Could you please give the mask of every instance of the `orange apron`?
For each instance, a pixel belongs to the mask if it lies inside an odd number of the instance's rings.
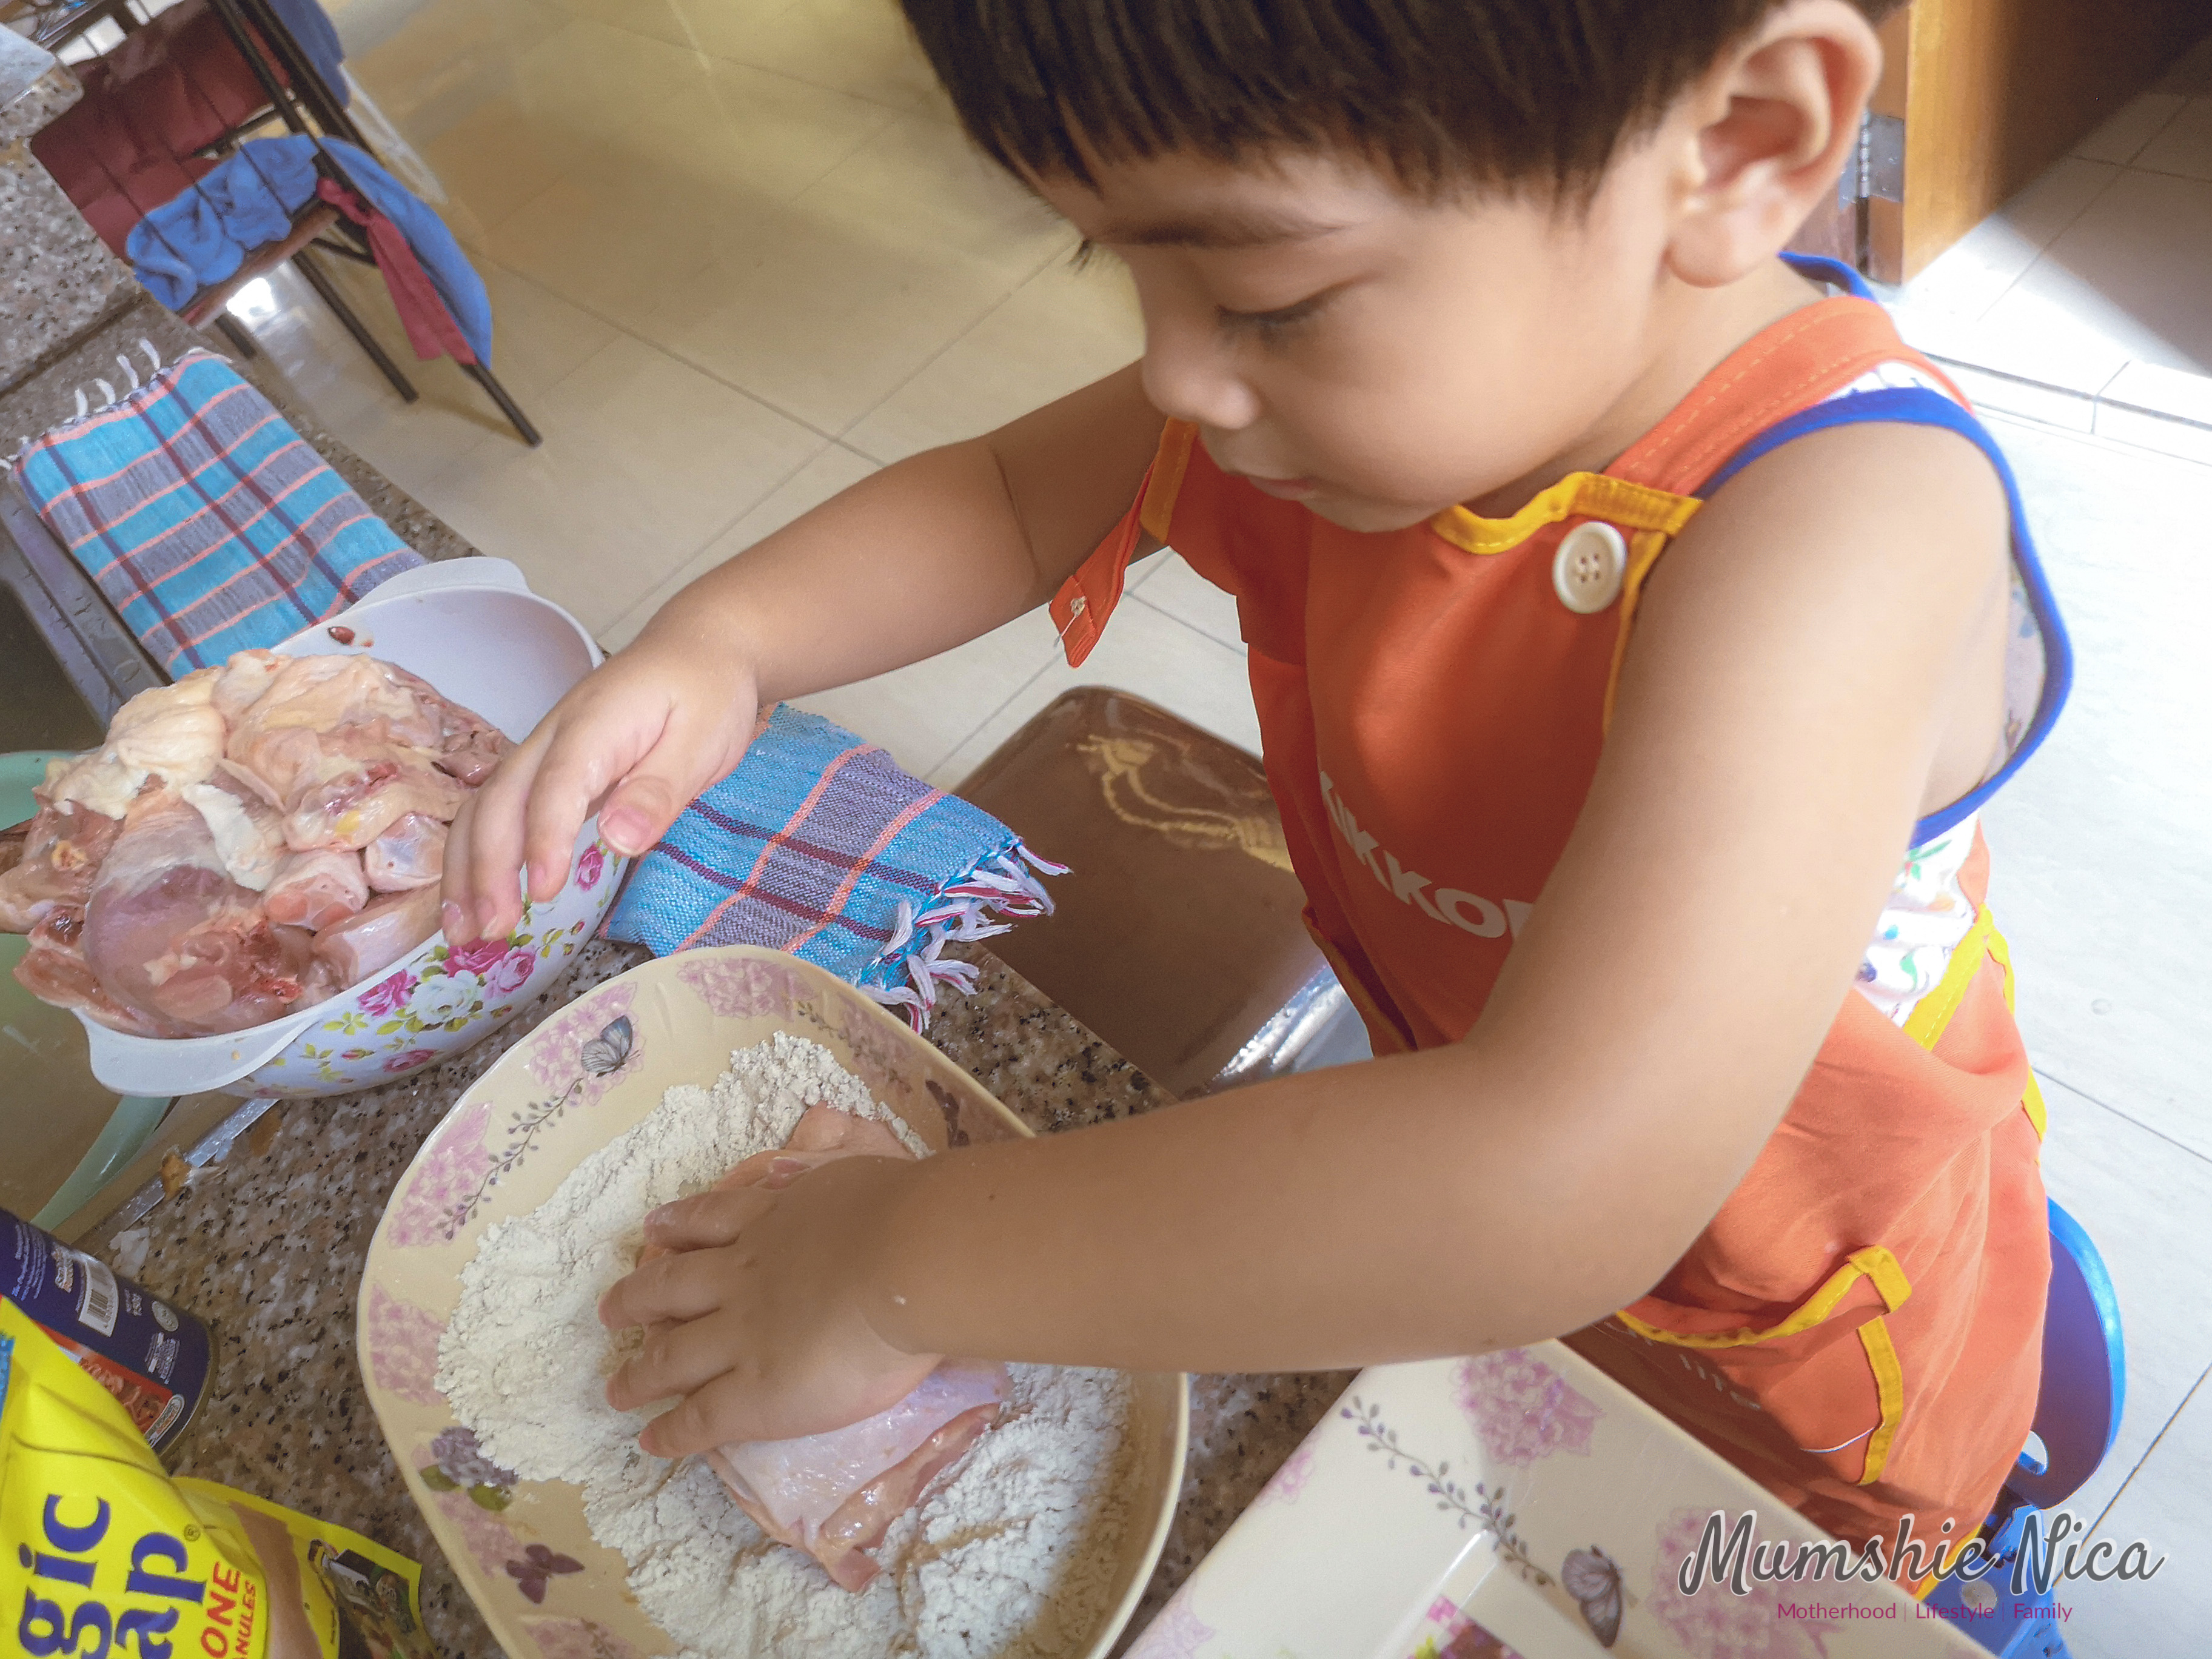
[[[1754,439],[1887,362],[1934,369],[1905,347],[1878,306],[1839,296],[1809,304],[1746,343],[1605,473],[1571,475],[1501,521],[1453,508],[1423,526],[1383,535],[1349,532],[1218,471],[1187,423],[1170,422],[1138,503],[1054,601],[1072,663],[1086,655],[1114,606],[1140,531],[1149,531],[1237,599],[1270,778],[1316,934],[1383,1052],[1453,1042],[1471,1027],[1575,822],[1596,765],[1641,582],[1701,502],[1692,493]],[[1648,1296],[1571,1339],[1574,1346],[1810,1518],[1846,1540],[1889,1537],[1907,1512],[1920,1539],[1963,1539],[1979,1527],[2028,1432],[2037,1395],[2049,1248],[2038,1157],[2042,1109],[2011,1014],[2008,958],[1984,908],[1943,980],[1901,1030],[1849,988],[1814,1067],[1752,1169],[1683,1259]],[[1614,526],[1627,550],[1620,599],[1591,615],[1571,610],[1556,590],[1553,553],[1565,534],[1590,519]],[[1978,843],[1961,880],[1980,908],[1988,857]]]

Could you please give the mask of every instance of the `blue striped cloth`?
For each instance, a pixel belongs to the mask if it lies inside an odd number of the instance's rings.
[[[32,440],[16,459],[15,472],[33,507],[173,678],[250,647],[270,645],[350,605],[380,581],[422,562],[254,388],[218,356],[194,349],[112,404]]]
[[[823,718],[781,705],[772,710],[736,769],[696,799],[635,866],[605,929],[610,938],[647,945],[658,957],[698,946],[748,944],[787,951],[838,975],[882,1002],[903,1008],[918,1030],[944,988],[972,988],[974,967],[940,957],[945,944],[1007,932],[1011,918],[1045,914],[1052,906],[1036,873],[1063,871],[1030,854],[1010,830],[987,813],[903,772],[884,751]]]

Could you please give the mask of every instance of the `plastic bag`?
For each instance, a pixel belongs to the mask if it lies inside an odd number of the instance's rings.
[[[87,1659],[437,1659],[420,1622],[417,1565],[353,1533],[211,1482],[167,1474],[121,1405],[14,1304],[0,1300],[0,1613],[20,1655]]]

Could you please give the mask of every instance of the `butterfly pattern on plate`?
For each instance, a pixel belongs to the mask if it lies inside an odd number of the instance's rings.
[[[1619,1637],[1624,1608],[1622,1575],[1615,1560],[1595,1544],[1590,1548],[1572,1550],[1565,1558],[1560,1577],[1562,1585],[1575,1601],[1600,1645],[1610,1650]]]

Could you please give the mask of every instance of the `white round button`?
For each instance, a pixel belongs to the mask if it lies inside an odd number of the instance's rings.
[[[1575,527],[1562,538],[1556,550],[1552,575],[1556,593],[1567,609],[1578,614],[1593,614],[1611,606],[1621,592],[1627,562],[1627,548],[1620,533],[1609,524],[1590,520]]]

